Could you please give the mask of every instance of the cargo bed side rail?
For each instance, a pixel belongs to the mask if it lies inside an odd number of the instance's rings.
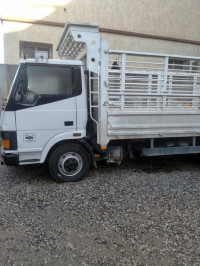
[[[108,95],[108,108],[109,112],[117,111],[152,112],[200,112],[200,57],[194,57],[174,55],[146,53],[110,50],[106,52],[109,54],[108,65],[108,87],[107,91]]]

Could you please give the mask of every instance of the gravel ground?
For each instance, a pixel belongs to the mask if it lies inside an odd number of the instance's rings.
[[[0,241],[0,265],[149,265],[200,265],[200,156],[186,156],[154,158],[146,158],[126,161],[120,166],[100,162],[98,170],[91,170],[85,179],[77,183],[56,184],[49,176],[44,166],[8,167],[0,165],[0,193],[1,207],[0,224],[1,228]]]

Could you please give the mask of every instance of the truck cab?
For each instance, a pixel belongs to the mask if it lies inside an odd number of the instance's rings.
[[[20,165],[41,163],[48,162],[50,173],[58,182],[75,181],[80,179],[88,172],[91,162],[96,166],[96,161],[94,158],[94,148],[99,149],[95,138],[93,146],[88,140],[94,128],[97,139],[97,128],[95,117],[97,120],[99,104],[94,102],[93,98],[98,98],[99,82],[100,50],[100,35],[98,25],[92,24],[67,23],[57,49],[61,49],[67,56],[67,60],[55,60],[47,59],[40,51],[36,59],[28,59],[21,61],[15,77],[3,111],[1,115],[0,130],[1,131],[2,143],[1,155],[6,165]],[[95,93],[93,83],[97,84]],[[82,58],[76,57],[83,52]],[[95,113],[94,117],[90,113]],[[86,90],[86,83],[88,87]]]
[[[1,116],[1,133],[3,141],[2,156],[7,164],[15,165],[33,163],[41,163],[47,155],[45,148],[61,141],[64,139],[72,140],[86,137],[87,111],[87,103],[85,86],[84,82],[83,62],[76,60],[40,60],[28,59],[21,62],[18,69],[4,109]]]

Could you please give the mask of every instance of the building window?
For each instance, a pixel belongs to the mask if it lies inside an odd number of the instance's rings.
[[[20,41],[19,45],[20,53],[20,57],[23,58],[25,57],[30,58],[35,58],[35,52],[40,51],[46,52],[48,56],[48,58],[52,58],[53,49],[53,45],[52,44],[44,43],[30,42],[24,41]]]
[[[188,70],[189,68],[189,60],[179,59],[170,58],[169,61],[169,69],[185,70]]]

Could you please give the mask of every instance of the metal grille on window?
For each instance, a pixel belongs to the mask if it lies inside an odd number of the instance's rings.
[[[22,58],[26,57],[27,58],[35,58],[35,52],[40,51],[46,52],[48,56],[48,58],[52,58],[52,53],[53,45],[51,44],[46,43],[28,42],[24,41],[20,41],[19,45],[20,49],[20,57]]]

